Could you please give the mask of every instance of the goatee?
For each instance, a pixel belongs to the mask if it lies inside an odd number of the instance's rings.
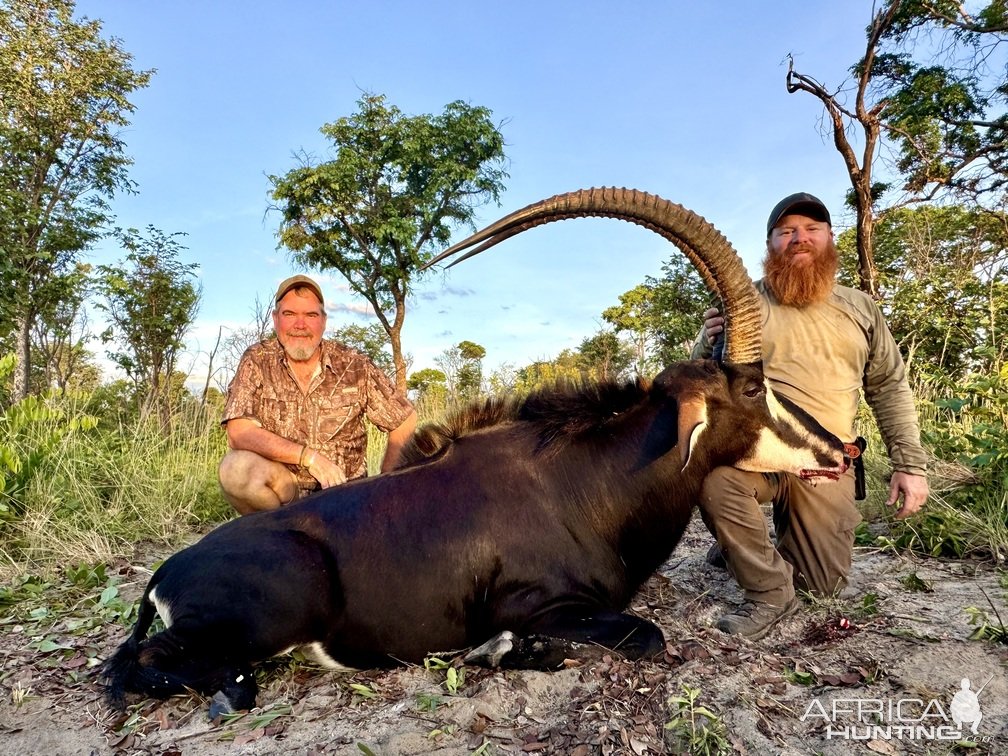
[[[289,344],[282,344],[284,350],[290,360],[297,362],[302,362],[311,358],[317,348],[317,345],[302,346],[288,343]]]
[[[838,255],[834,242],[830,239],[822,253],[818,253],[812,248],[798,250],[809,252],[811,260],[796,261],[790,251],[776,253],[769,249],[763,263],[765,280],[779,303],[787,306],[802,307],[825,301],[833,289],[838,265]]]

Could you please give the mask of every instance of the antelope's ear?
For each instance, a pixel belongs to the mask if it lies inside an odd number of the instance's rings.
[[[681,398],[678,409],[678,432],[677,439],[683,470],[688,464],[694,448],[699,439],[700,435],[707,426],[707,417],[706,402],[702,396],[693,395]]]

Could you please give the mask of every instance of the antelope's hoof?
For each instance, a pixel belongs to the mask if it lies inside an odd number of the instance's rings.
[[[217,691],[211,698],[208,715],[209,720],[213,721],[222,716],[235,713],[236,711],[228,697],[221,691]]]
[[[516,641],[515,635],[510,631],[503,631],[483,644],[471,650],[463,659],[464,663],[493,668],[498,667],[502,658],[514,648]]]

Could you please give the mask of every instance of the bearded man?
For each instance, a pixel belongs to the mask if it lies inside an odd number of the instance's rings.
[[[895,515],[901,519],[918,511],[928,496],[925,453],[921,445],[917,416],[902,357],[878,307],[867,294],[835,283],[838,257],[827,207],[810,193],[796,193],[784,198],[772,209],[767,224],[767,245],[763,279],[755,285],[762,296],[764,372],[774,391],[794,401],[847,444],[855,439],[854,423],[861,390],[873,410],[892,465],[888,505],[902,504]],[[703,520],[718,541],[707,559],[727,567],[743,591],[745,603],[716,622],[720,630],[754,639],[763,638],[776,623],[798,611],[796,589],[823,596],[835,595],[846,586],[851,563],[855,528],[862,518],[855,504],[854,467],[837,482],[816,483],[783,473],[761,474],[721,466],[704,481],[699,506]],[[710,309],[693,348],[692,358],[709,357],[725,322],[716,309]],[[771,504],[776,542],[771,542],[761,504]]]
[[[366,475],[367,434],[364,417],[389,435],[381,471],[395,467],[401,450],[416,426],[416,414],[410,402],[396,391],[391,381],[366,355],[324,337],[327,319],[321,287],[308,276],[296,275],[284,280],[277,289],[273,314],[275,336],[247,348],[228,389],[223,421],[230,449],[218,466],[219,481],[224,495],[240,514],[278,508],[314,491]]]

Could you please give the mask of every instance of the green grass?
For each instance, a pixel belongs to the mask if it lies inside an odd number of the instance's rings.
[[[368,422],[366,424],[368,436],[367,466],[369,475],[379,474],[381,465],[385,452],[387,441],[387,435]],[[418,417],[418,427],[426,422],[439,419],[450,408],[442,396],[441,398],[422,398],[414,404]]]
[[[873,419],[864,407],[859,417],[859,430],[867,439],[866,465],[868,497],[860,506],[865,519],[880,525],[882,531],[875,544],[934,557],[985,559],[1003,564],[1008,557],[1008,494],[1004,459],[991,455],[990,448],[1003,448],[1008,455],[1008,431],[989,421],[992,416],[1001,416],[1003,399],[996,394],[974,397],[972,405],[963,405],[958,411],[950,411],[949,405],[958,406],[958,401],[942,395],[929,383],[915,387],[923,440],[931,457],[928,476],[931,494],[920,513],[903,520],[894,519],[894,508],[887,507],[889,463],[885,448]]]
[[[216,480],[216,467],[226,447],[216,417],[194,405],[175,414],[171,427],[165,431],[155,420],[137,421],[110,431],[97,428],[65,434],[42,460],[19,501],[19,517],[7,517],[0,527],[0,574],[33,573],[48,574],[66,564],[107,562],[119,556],[131,556],[137,543],[176,544],[201,528],[229,517],[231,513],[221,495]],[[72,403],[65,412],[70,417],[80,413]],[[44,435],[51,430],[43,426],[29,430]]]

